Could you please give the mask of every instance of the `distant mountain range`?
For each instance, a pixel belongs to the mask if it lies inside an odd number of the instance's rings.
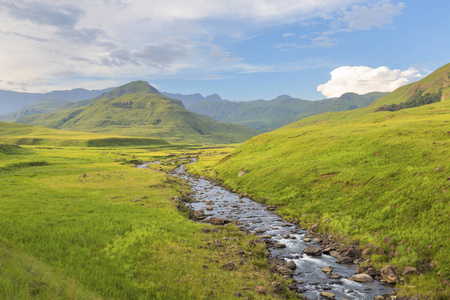
[[[210,95],[205,97],[198,93],[194,94],[185,95],[178,93],[174,93],[162,92],[163,95],[168,97],[171,98],[181,100],[186,108],[196,104],[197,103],[205,101],[212,102],[226,102],[229,100],[226,100],[222,99],[219,95],[215,94]]]
[[[294,98],[287,95],[280,96],[275,99],[269,101],[259,100],[244,102],[232,102],[224,100],[220,101],[205,101],[199,102],[187,107],[190,111],[209,116],[217,120],[239,124],[241,124],[258,131],[265,132],[273,130],[306,117],[327,112],[351,110],[368,106],[373,101],[390,93],[374,92],[364,95],[360,95],[353,93],[347,93],[337,98],[324,99],[324,100],[311,101]]]
[[[59,102],[63,102],[76,101],[80,100],[93,98],[99,95],[112,89],[112,88],[105,89],[101,90],[89,90],[78,88],[78,89],[58,91],[54,91],[47,93],[27,93],[8,91],[4,90],[0,90],[0,115],[5,114],[12,113],[17,111],[25,106],[35,104],[44,101],[50,100],[55,103]]]
[[[375,100],[388,94],[377,92],[360,95],[353,93],[346,93],[340,97],[314,101],[304,100],[283,95],[271,100],[258,100],[243,102],[234,102],[222,99],[219,95],[215,94],[204,97],[200,94],[185,95],[176,93],[159,92],[151,86],[151,92],[168,98],[180,100],[187,109],[198,114],[205,115],[219,121],[244,125],[254,130],[265,132],[273,130],[306,117],[327,112],[352,110],[357,108],[366,107]],[[30,115],[51,113],[57,110],[65,110],[78,108],[92,103],[98,100],[96,97],[106,92],[111,92],[112,89],[93,91],[81,89],[76,89],[69,91],[57,91],[45,94],[32,94],[1,91],[0,100],[7,107],[18,106],[26,102],[33,102],[9,114],[0,115],[0,121],[12,122]],[[45,98],[38,103],[34,101]],[[133,91],[122,91],[127,94]],[[113,95],[117,97],[121,95]]]
[[[67,103],[55,111],[45,114],[37,114],[25,116],[15,121],[18,123],[34,125],[40,125],[59,129],[130,136],[151,137],[161,138],[170,142],[217,144],[225,144],[242,142],[259,133],[242,125],[220,122],[208,117],[188,111],[183,105],[181,101],[164,96],[157,90],[146,82],[142,81],[135,81],[100,95],[92,99]]]

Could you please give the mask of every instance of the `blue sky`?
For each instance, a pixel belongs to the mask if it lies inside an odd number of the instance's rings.
[[[39,92],[80,87],[95,89],[121,85],[133,80],[146,80],[162,91],[183,93],[220,94],[224,99],[238,100],[271,99],[283,94],[311,100],[337,96],[347,91],[362,93],[373,91],[390,91],[402,85],[420,79],[449,61],[450,37],[450,2],[442,0],[419,1],[375,0],[214,0],[80,0],[42,1],[0,0],[0,89],[20,91]]]

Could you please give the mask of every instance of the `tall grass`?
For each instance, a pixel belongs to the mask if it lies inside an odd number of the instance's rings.
[[[209,226],[189,221],[184,212],[177,209],[178,202],[172,199],[187,187],[179,180],[153,170],[136,169],[126,162],[135,159],[145,160],[168,155],[167,151],[125,148],[86,150],[48,147],[44,149],[32,148],[19,150],[14,154],[0,154],[0,245],[0,299],[7,299],[229,299],[237,291],[251,298],[270,298],[272,294],[257,296],[253,290],[254,285],[270,286],[270,281],[274,280],[267,269],[254,267],[265,264],[265,248],[253,247],[247,242],[253,237],[244,234],[233,226],[228,226],[218,233],[203,233],[202,228]],[[220,266],[229,261],[236,261],[237,271],[225,271]],[[45,161],[45,164],[33,164],[31,158],[36,161]],[[253,256],[239,254],[241,249]],[[219,240],[223,246],[216,246],[214,240]]]

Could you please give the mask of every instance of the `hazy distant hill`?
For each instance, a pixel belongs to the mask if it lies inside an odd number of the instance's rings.
[[[0,91],[0,114],[6,114],[15,112],[20,109],[27,105],[34,104],[40,102],[44,100],[53,99],[58,99],[64,102],[71,101],[76,101],[84,99],[89,99],[97,96],[112,89],[112,88],[101,90],[90,90],[82,89],[78,88],[78,89],[59,91],[53,91],[49,93],[25,93],[1,90]]]
[[[25,116],[16,122],[20,123],[46,126],[60,129],[134,136],[156,137],[174,141],[198,143],[234,143],[244,141],[259,133],[244,126],[219,122],[209,117],[196,114],[185,109],[180,100],[172,99],[162,95],[146,82],[136,81],[120,87],[92,99],[67,104],[57,111],[47,114]]]
[[[0,115],[0,121],[12,122],[16,120],[29,115],[49,113],[55,111],[59,108],[65,105],[69,101],[58,99],[46,99],[37,103],[28,105],[12,113],[7,114],[3,115]]]
[[[161,94],[170,98],[177,99],[182,101],[185,107],[187,107],[203,101],[218,102],[226,102],[227,100],[222,99],[219,95],[215,94],[210,95],[205,97],[198,93],[195,94],[185,95],[178,93],[174,93],[162,92]]]
[[[209,116],[217,120],[246,125],[248,127],[263,132],[270,131],[306,117],[326,112],[352,110],[357,108],[366,107],[373,101],[388,94],[389,93],[373,92],[364,95],[360,95],[353,93],[347,93],[338,98],[327,99],[315,101],[311,101],[294,98],[286,95],[280,96],[275,99],[269,101],[259,100],[244,102],[235,102],[225,101],[219,102],[203,101],[187,107],[190,111]]]

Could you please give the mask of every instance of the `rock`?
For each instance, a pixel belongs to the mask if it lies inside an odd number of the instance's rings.
[[[384,250],[384,249],[381,248],[372,244],[368,244],[364,250],[363,249],[362,255],[363,257],[367,257],[373,254],[384,255],[386,254]]]
[[[207,205],[212,205],[216,204],[212,201],[208,201],[204,203]]]
[[[334,294],[330,292],[321,292],[320,294],[321,296],[326,298],[329,299],[335,299],[335,294]]]
[[[333,271],[333,267],[332,266],[328,266],[321,269],[321,271],[322,271],[328,275],[329,274]]]
[[[386,282],[391,283],[396,283],[398,280],[397,276],[394,269],[392,265],[387,265],[387,266],[381,269],[380,272],[381,275]]]
[[[293,291],[297,290],[297,285],[295,283],[291,283],[287,285],[288,289],[291,289],[289,290]]]
[[[294,270],[298,267],[297,266],[295,262],[291,260],[292,261],[287,262],[286,266],[284,266],[290,269]]]
[[[276,206],[274,205],[269,205],[265,208],[267,208],[267,210],[271,211],[275,211],[276,210]]]
[[[279,273],[285,276],[292,276],[294,273],[294,271],[286,267],[279,267],[277,270]]]
[[[334,273],[332,273],[330,278],[333,279],[338,279],[342,278],[342,276],[338,274]]]
[[[234,262],[232,261],[229,262],[221,266],[221,268],[225,269],[226,270],[231,271],[236,270],[236,267]]]
[[[403,276],[411,274],[417,273],[417,269],[415,267],[411,267],[405,266],[407,267],[404,267],[401,273],[402,277]]]
[[[248,171],[244,169],[245,170],[243,170],[239,172],[238,173],[238,177],[241,177],[247,174],[248,172]]]
[[[385,299],[382,295],[378,295],[375,299],[376,300],[384,300]]]
[[[353,259],[351,257],[347,256],[343,256],[339,257],[336,261],[336,263],[345,264],[353,263]]]
[[[314,230],[318,228],[319,224],[317,223],[316,223],[312,225],[310,229],[310,231],[314,232]]]
[[[214,217],[209,219],[209,222],[214,225],[223,225],[230,222],[229,221],[229,220],[221,218],[216,218]]]
[[[206,208],[207,211],[212,211],[213,209],[213,207],[209,206],[207,207]]]
[[[361,251],[358,247],[354,246],[349,246],[342,254],[343,256],[347,256],[352,258],[356,258],[361,257]]]
[[[286,248],[286,244],[282,243],[280,243],[276,242],[275,244],[274,242],[274,248]]]
[[[267,292],[267,288],[263,286],[254,286],[254,291],[259,294],[266,294]]]
[[[236,297],[242,297],[241,293],[239,292],[235,292],[234,295]]]
[[[370,276],[366,274],[360,273],[362,274],[357,274],[349,278],[349,280],[355,281],[358,282],[369,282],[373,281],[373,278]]]
[[[300,279],[293,279],[293,283],[294,282],[298,284],[302,284],[304,282]]]
[[[309,242],[312,240],[309,238],[304,238],[303,241],[305,242]]]
[[[303,252],[303,253],[312,255],[317,256],[321,256],[322,254],[322,250],[319,248],[315,247],[311,245],[308,245]]]
[[[193,212],[193,218],[195,219],[202,220],[200,219],[205,219],[206,217],[204,210],[197,210]]]
[[[330,251],[330,256],[335,257],[333,258],[338,258],[340,254],[338,253],[340,252],[334,251]]]

